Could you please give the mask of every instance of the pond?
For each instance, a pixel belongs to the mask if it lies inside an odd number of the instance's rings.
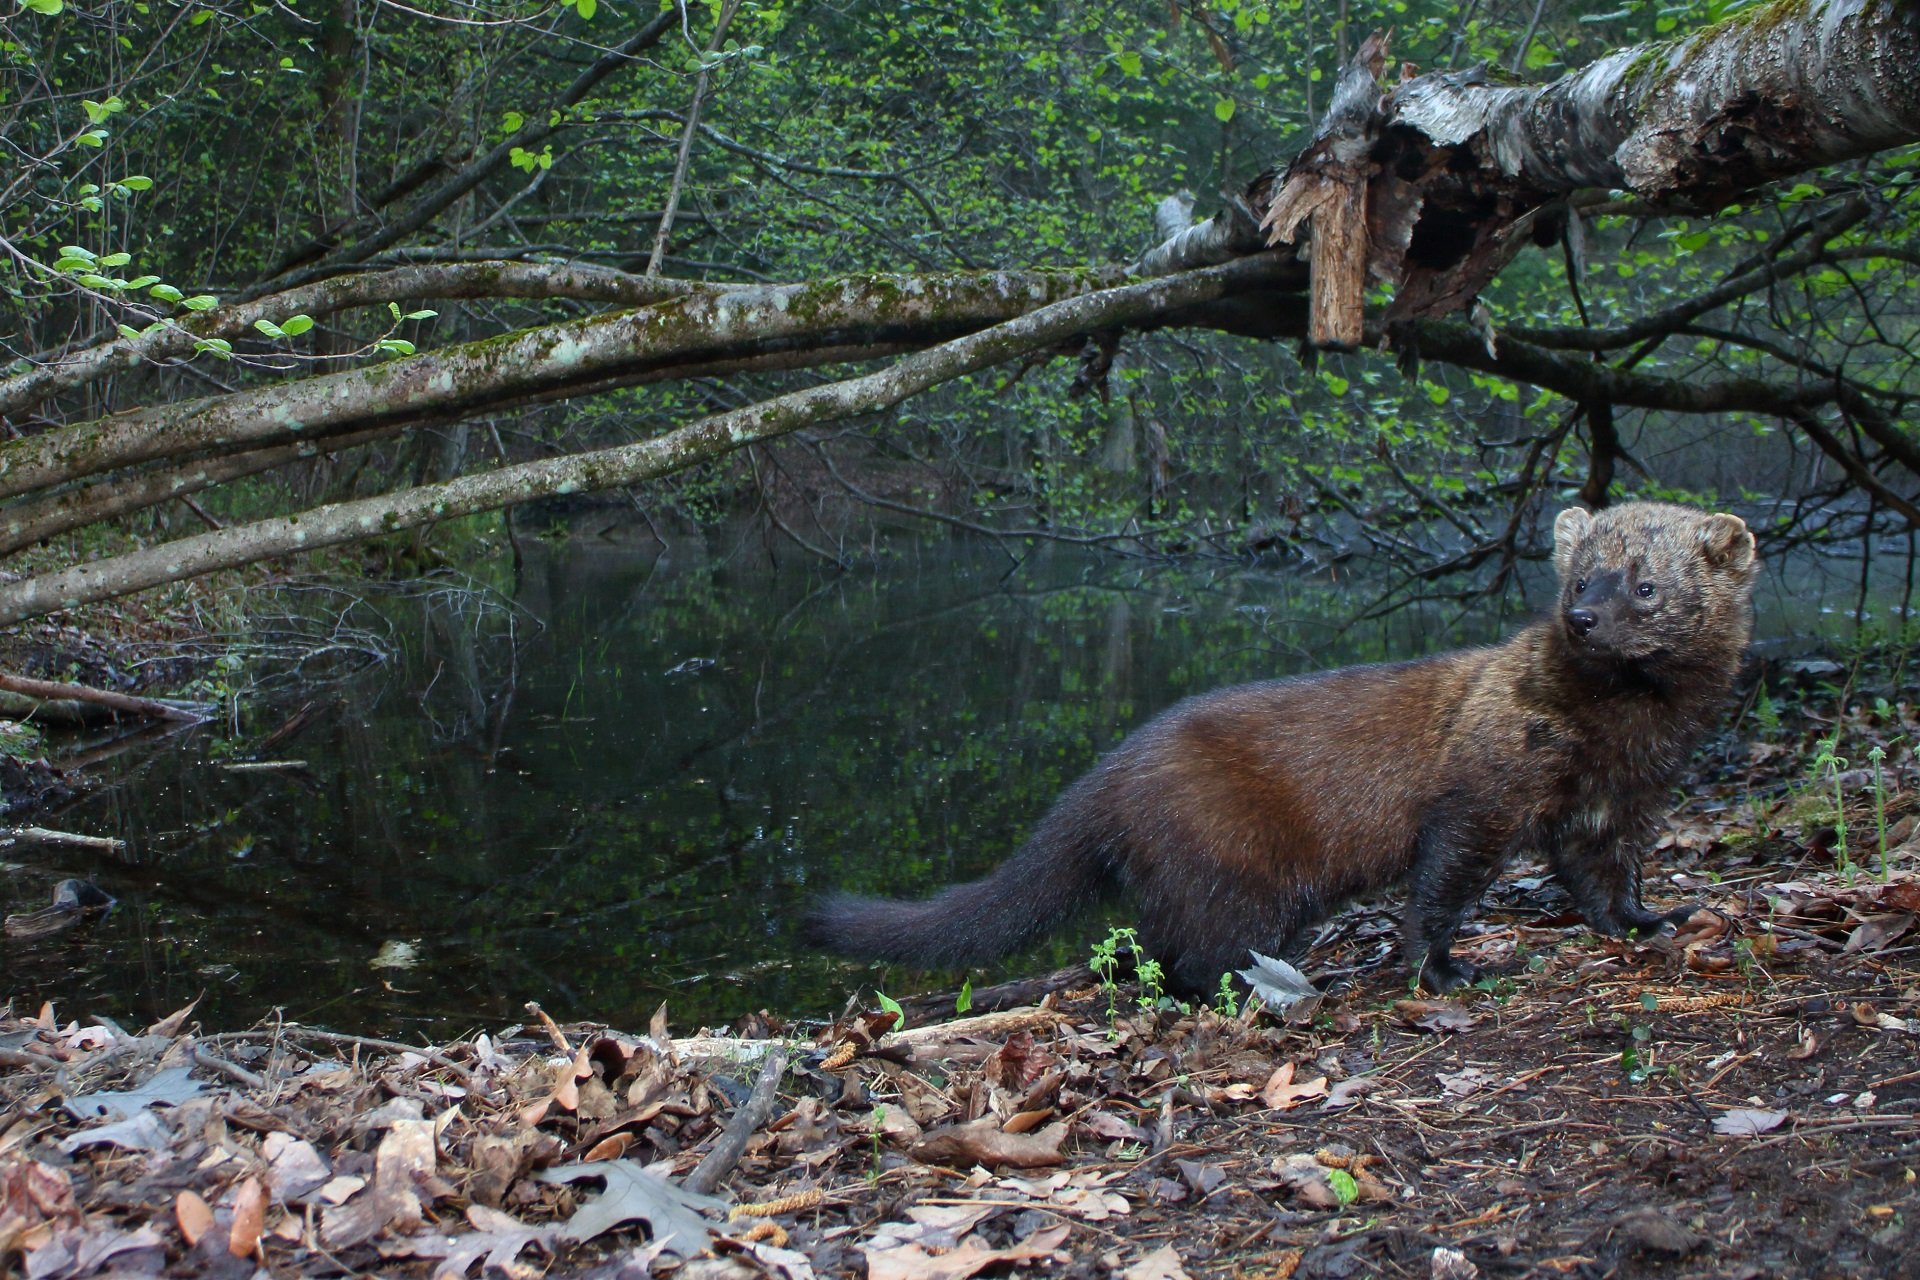
[[[1059,789],[1130,728],[1185,695],[1227,683],[1492,640],[1526,616],[1526,601],[1404,608],[1356,623],[1379,590],[1363,579],[1271,568],[1148,564],[1056,546],[1020,549],[1021,560],[978,542],[897,541],[875,566],[852,572],[721,537],[662,550],[596,539],[530,543],[505,592],[437,585],[368,593],[315,586],[280,601],[302,619],[300,674],[251,689],[237,716],[119,754],[99,765],[97,786],[47,824],[127,841],[123,855],[40,852],[7,880],[6,911],[43,906],[53,878],[84,875],[119,899],[107,917],[45,940],[5,944],[8,993],[140,1026],[198,997],[208,1026],[236,1027],[270,1015],[402,1039],[449,1036],[520,1020],[529,999],[556,1016],[640,1027],[663,1001],[678,1030],[766,1008],[784,1016],[829,1016],[862,984],[904,994],[939,977],[849,964],[808,951],[795,936],[801,905],[829,887],[913,897],[984,871],[1010,851]],[[1812,634],[1853,601],[1849,566],[1826,581],[1816,565],[1772,576],[1759,607],[1769,634]],[[1085,936],[973,976],[976,984],[1084,956]]]

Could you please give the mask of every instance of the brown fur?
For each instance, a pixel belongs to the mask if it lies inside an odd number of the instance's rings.
[[[1758,566],[1752,537],[1741,520],[1665,504],[1631,503],[1595,515],[1568,509],[1554,523],[1560,607],[1499,646],[1223,689],[1183,701],[1132,734],[1062,795],[1020,850],[990,876],[919,902],[833,897],[817,905],[806,925],[816,943],[853,954],[937,966],[981,961],[1032,941],[1113,884],[1136,899],[1141,941],[1183,991],[1209,991],[1253,949],[1277,954],[1303,949],[1313,927],[1344,900],[1407,879],[1411,889],[1402,927],[1407,962],[1437,991],[1472,981],[1472,971],[1449,954],[1456,927],[1509,857],[1528,848],[1544,854],[1594,928],[1609,935],[1657,928],[1691,909],[1654,915],[1640,903],[1639,850],[1666,804],[1668,787],[1726,696],[1749,636],[1751,587]]]

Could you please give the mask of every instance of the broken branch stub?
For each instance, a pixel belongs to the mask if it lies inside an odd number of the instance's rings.
[[[1920,0],[1777,0],[1682,38],[1621,50],[1545,86],[1494,86],[1482,68],[1412,75],[1384,93],[1379,83],[1388,50],[1385,35],[1370,35],[1346,69],[1313,142],[1286,169],[1257,178],[1246,195],[1271,243],[1306,243],[1311,262],[1310,342],[1347,349],[1362,340],[1367,275],[1396,286],[1387,324],[1437,316],[1465,307],[1526,242],[1551,243],[1562,234],[1564,197],[1582,188],[1620,189],[1668,206],[1714,211],[1767,181],[1920,140]]]
[[[1378,80],[1385,63],[1387,40],[1382,32],[1369,35],[1340,77],[1333,100],[1311,144],[1290,164],[1267,201],[1260,200],[1262,181],[1249,194],[1256,206],[1266,205],[1260,224],[1271,245],[1300,243],[1303,229],[1309,239],[1309,340],[1319,348],[1352,349],[1358,346],[1364,330],[1364,299],[1369,251],[1366,205],[1370,180],[1377,169],[1371,156],[1379,119]]]

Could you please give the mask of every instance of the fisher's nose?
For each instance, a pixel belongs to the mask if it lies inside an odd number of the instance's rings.
[[[1574,608],[1566,610],[1564,617],[1569,627],[1578,638],[1584,638],[1590,634],[1598,624],[1599,618],[1593,611],[1585,608]]]

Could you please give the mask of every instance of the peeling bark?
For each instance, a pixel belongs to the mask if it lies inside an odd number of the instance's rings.
[[[1688,36],[1620,51],[1545,87],[1490,85],[1482,69],[1413,75],[1388,91],[1377,83],[1387,61],[1384,37],[1370,36],[1343,73],[1334,101],[1312,144],[1288,166],[1251,183],[1246,198],[1275,243],[1300,243],[1313,260],[1311,341],[1340,348],[1357,342],[1366,275],[1397,284],[1391,320],[1434,317],[1465,306],[1531,237],[1550,243],[1557,234],[1556,204],[1582,188],[1623,189],[1664,204],[1715,210],[1764,182],[1920,139],[1920,0],[1776,0]],[[1185,240],[1217,246],[1225,234],[1205,224],[1181,233]],[[1142,258],[1142,266],[1172,257],[1171,241]]]

